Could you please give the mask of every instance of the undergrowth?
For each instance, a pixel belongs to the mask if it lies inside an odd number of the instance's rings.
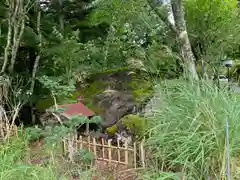
[[[42,152],[39,148],[35,153],[30,147],[29,135],[25,132],[20,132],[19,137],[11,137],[8,141],[0,143],[0,180],[34,180],[67,180],[73,178],[74,176],[78,177],[79,176],[84,180],[92,180],[92,178],[96,173],[94,169],[84,169],[81,165],[74,163],[69,162],[64,156],[59,156],[55,146],[50,147],[48,142],[48,146],[43,146]],[[85,152],[83,155],[81,152],[81,160],[85,160]],[[34,164],[32,160],[35,158],[36,162],[42,162]],[[46,159],[45,161],[41,161],[42,159]]]
[[[23,179],[36,180],[43,180],[47,179],[51,180],[56,179],[56,174],[53,167],[49,166],[44,167],[36,166],[28,164],[23,163],[22,161],[26,155],[27,151],[27,144],[28,144],[25,138],[25,136],[20,136],[22,137],[14,137],[9,140],[9,141],[2,143],[1,142],[0,153],[0,179],[3,180],[7,180],[5,179],[12,180],[19,179],[19,180]]]
[[[239,110],[240,106],[239,100],[232,94],[223,89],[219,90],[211,85],[204,83],[200,85],[196,84],[181,83],[177,81],[169,82],[158,88],[161,97],[154,107],[155,111],[151,118],[152,128],[149,130],[150,136],[147,140],[147,149],[151,155],[149,161],[153,170],[152,173],[148,172],[148,177],[152,177],[155,179],[175,179],[178,177],[171,173],[178,172],[184,174],[185,178],[190,180],[214,178],[220,179],[226,171],[226,156],[225,139],[226,119],[228,120],[229,126],[230,155],[231,157],[231,179],[239,178],[240,173],[238,164],[240,149],[239,145],[240,141],[240,124],[239,120],[240,114]]]
[[[159,94],[159,98],[153,108],[153,113],[148,117],[151,127],[148,131],[148,137],[146,138],[147,162],[148,168],[143,172],[142,179],[178,179],[184,176],[187,180],[209,179],[221,179],[226,171],[226,147],[225,142],[226,120],[228,120],[229,126],[230,159],[231,161],[231,179],[237,179],[240,175],[240,170],[239,159],[240,149],[239,145],[240,141],[240,124],[239,120],[240,114],[240,105],[238,96],[223,89],[219,90],[208,83],[192,84],[180,81],[174,81],[159,85],[157,88]],[[23,160],[28,154],[28,141],[25,134],[11,139],[7,142],[0,144],[0,180],[10,179],[34,179],[38,180],[64,179],[68,179],[67,172],[80,171],[76,173],[81,175],[81,179],[91,179],[92,175],[96,175],[96,171],[91,170],[87,171],[83,171],[79,166],[68,166],[67,162],[52,157],[51,161],[43,165],[32,165]],[[63,169],[59,169],[59,165],[67,164]]]

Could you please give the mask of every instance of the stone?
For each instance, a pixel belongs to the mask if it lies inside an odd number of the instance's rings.
[[[96,101],[96,105],[98,108],[105,109],[104,113],[102,115],[104,120],[101,123],[102,128],[104,129],[109,127],[115,124],[123,117],[128,114],[132,114],[136,108],[136,105],[134,104],[133,97],[132,95],[124,92],[122,92],[115,90],[107,90],[102,93],[97,95],[96,99],[93,101]]]
[[[87,86],[78,87],[79,90],[75,93],[75,97],[82,96],[85,104],[97,114],[103,117],[104,120],[101,125],[104,128],[110,127],[123,117],[129,114],[133,114],[141,111],[147,102],[151,97],[153,93],[153,84],[148,76],[142,72],[134,72],[133,70],[125,69],[118,69],[104,72],[93,75],[86,80]]]

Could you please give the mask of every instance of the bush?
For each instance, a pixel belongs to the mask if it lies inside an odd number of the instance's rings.
[[[221,175],[225,172],[225,149],[225,138],[226,118],[228,119],[229,127],[229,136],[232,171],[232,178],[239,175],[236,169],[236,164],[234,163],[240,152],[239,144],[240,140],[239,136],[240,128],[240,124],[239,120],[240,114],[239,110],[240,106],[239,102],[235,96],[229,96],[228,92],[224,91],[219,91],[215,88],[204,83],[200,86],[190,84],[174,82],[176,83],[167,83],[165,88],[161,92],[162,102],[160,107],[155,107],[157,110],[151,118],[153,125],[149,132],[150,136],[147,141],[147,145],[150,152],[152,160],[159,163],[153,166],[161,166],[161,171],[170,172],[182,171],[186,175],[187,179],[206,179],[208,177],[220,179]]]

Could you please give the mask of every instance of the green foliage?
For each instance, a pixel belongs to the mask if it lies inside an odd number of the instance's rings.
[[[66,84],[65,86],[64,81],[62,84],[62,79],[55,77],[49,77],[45,75],[38,77],[39,82],[46,88],[50,91],[52,95],[56,96],[60,96],[64,97],[65,96],[69,96],[71,92],[73,92],[75,90],[74,83],[73,81],[68,82],[67,86]]]
[[[204,82],[201,86],[194,84],[194,85],[183,82],[173,81],[175,82],[166,83],[165,89],[160,88],[161,92],[161,99],[162,103],[156,103],[155,112],[152,117],[148,117],[152,127],[148,132],[151,136],[148,140],[147,148],[149,149],[154,162],[164,163],[168,168],[164,169],[164,171],[175,171],[178,169],[182,169],[187,179],[196,179],[209,177],[216,178],[220,178],[223,172],[225,159],[224,153],[225,149],[225,126],[226,118],[228,119],[229,127],[229,139],[232,159],[238,158],[240,151],[238,144],[239,144],[239,136],[238,134],[240,126],[239,121],[239,100],[233,95],[230,97],[228,92],[224,90],[219,91],[219,90]],[[232,170],[232,178],[239,177],[237,170]],[[235,161],[232,161],[232,166],[236,167]]]
[[[28,47],[29,46],[34,48],[37,49],[37,46],[39,42],[39,39],[37,35],[31,27],[27,26],[26,26],[24,30],[23,36],[22,39],[23,37],[23,42],[22,42],[25,47]]]
[[[30,141],[34,139],[28,139],[31,135],[29,129],[24,132],[19,132],[19,137],[13,137],[5,142],[1,142],[0,149],[0,180],[6,180],[4,179],[12,180],[16,179],[21,180],[54,180],[58,179],[63,180],[68,179],[72,175],[74,170],[76,175],[81,175],[81,179],[89,179],[93,174],[95,175],[99,174],[92,169],[88,170],[83,170],[82,165],[73,165],[69,163],[67,159],[59,158],[59,154],[56,153],[58,147],[55,147],[49,151],[46,149],[42,148],[42,151],[38,151],[38,156],[34,155],[33,150],[28,146]],[[76,158],[78,160],[81,162],[88,163],[92,160],[92,154],[84,149],[77,153]],[[28,163],[33,161],[31,160],[35,159],[40,162],[42,159],[46,158],[45,154],[53,156],[47,160],[43,163],[37,165]]]
[[[94,156],[92,152],[91,152],[87,149],[80,149],[77,153],[77,158],[81,163],[85,163],[89,164],[94,160]]]
[[[200,0],[191,0],[185,2],[186,16],[188,30],[192,44],[193,49],[199,59],[203,58],[208,62],[213,64],[219,67],[220,61],[226,55],[232,56],[233,52],[237,50],[240,37],[238,33],[240,29],[239,22],[239,10],[237,7],[237,1],[235,0],[226,1],[216,0],[208,0],[204,1]]]
[[[55,127],[47,126],[43,128],[35,127],[30,127],[26,129],[27,139],[30,140],[35,140],[42,136],[45,137],[46,145],[52,147],[57,145],[61,142],[62,138],[67,137],[69,134],[76,133],[77,128],[86,123],[95,123],[97,124],[101,122],[102,120],[100,116],[95,116],[90,119],[92,120],[90,120],[85,116],[75,115],[64,121],[63,120],[63,124],[57,125],[53,126]]]
[[[26,140],[28,141],[32,141],[38,139],[39,139],[42,134],[40,133],[42,133],[42,129],[36,126],[37,127],[31,128],[33,127],[29,127],[25,129]]]
[[[8,142],[4,143],[1,143],[0,152],[0,164],[1,162],[0,171],[0,179],[3,180],[7,179],[12,180],[17,178],[17,179],[21,180],[25,179],[26,180],[46,180],[44,179],[52,180],[57,177],[54,167],[49,166],[49,165],[45,167],[40,167],[24,163],[23,159],[26,157],[27,151],[27,146],[28,142],[25,136],[22,136],[18,138],[15,137],[11,138]]]
[[[176,78],[182,72],[178,72],[177,64],[177,60],[178,60],[180,61],[180,57],[167,46],[165,46],[156,41],[153,41],[151,45],[144,49],[143,48],[138,50],[136,54],[136,58],[143,63],[143,66],[140,68],[148,72],[156,77],[158,76],[162,78]]]

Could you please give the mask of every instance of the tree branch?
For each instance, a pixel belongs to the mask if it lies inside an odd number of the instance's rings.
[[[12,31],[12,20],[10,19],[14,18],[15,20],[14,14],[12,17],[12,13],[11,11],[12,7],[11,7],[13,3],[10,3],[10,8],[8,14],[8,32],[7,39],[7,43],[4,50],[4,61],[2,66],[1,73],[4,73],[8,62],[9,53],[10,45],[11,47]]]
[[[41,13],[40,4],[40,0],[38,0],[37,7],[36,9],[38,10],[37,21],[37,31],[39,39],[39,43],[38,45],[39,49],[38,54],[35,60],[32,72],[32,76],[30,90],[30,94],[32,97],[32,95],[34,91],[35,83],[36,79],[37,67],[38,69],[41,53],[40,55],[41,51],[42,43],[41,24]],[[31,103],[31,109],[32,119],[32,123],[35,123],[35,118],[32,105],[32,101]]]
[[[19,16],[17,21],[15,25],[14,23],[14,32],[13,43],[12,52],[11,63],[9,68],[9,72],[11,73],[13,72],[15,63],[18,50],[20,42],[21,39],[25,28],[25,16],[24,5],[24,1],[22,0],[18,0],[20,1],[16,1],[17,3],[15,7],[15,11],[17,11],[17,15]],[[20,27],[20,31],[19,33],[19,29]]]
[[[151,0],[147,0],[148,3],[151,8],[156,14],[165,24],[173,33],[177,35],[178,31],[175,25],[170,22],[167,16],[166,16],[159,11],[156,4]]]
[[[39,39],[39,51],[34,63],[32,74],[32,77],[30,89],[30,94],[32,94],[34,90],[35,82],[35,81],[37,70],[39,63],[40,58],[40,54],[42,43],[42,39],[41,30],[40,25],[41,27],[41,12],[39,7],[38,9],[37,24],[37,31]]]

